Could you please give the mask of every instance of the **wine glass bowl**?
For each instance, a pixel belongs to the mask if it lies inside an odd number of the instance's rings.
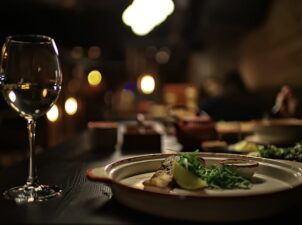
[[[47,112],[55,102],[59,95],[61,89],[62,77],[56,44],[52,38],[41,35],[16,35],[7,37],[7,38],[2,48],[2,52],[0,72],[0,82],[2,93],[6,102],[22,117],[26,119],[29,137],[29,175],[25,185],[12,188],[4,192],[5,198],[14,200],[17,202],[28,202],[43,201],[56,196],[60,195],[61,191],[60,187],[40,184],[37,176],[35,164],[35,136],[36,120]]]

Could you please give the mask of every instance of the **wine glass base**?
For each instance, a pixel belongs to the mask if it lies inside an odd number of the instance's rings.
[[[10,189],[5,191],[3,194],[5,198],[9,200],[13,200],[17,203],[42,202],[54,197],[60,196],[59,195],[63,192],[60,188],[56,186],[52,186],[37,184],[28,185],[26,184],[27,185],[14,187]]]

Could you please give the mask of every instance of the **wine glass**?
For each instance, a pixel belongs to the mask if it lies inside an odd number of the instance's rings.
[[[35,165],[35,138],[36,120],[47,112],[57,99],[61,89],[62,77],[58,56],[58,51],[55,43],[53,39],[49,37],[41,35],[15,35],[7,37],[2,49],[2,54],[0,72],[0,84],[5,101],[22,117],[26,119],[29,138],[29,174],[25,185],[11,188],[3,193],[6,199],[11,199],[19,203],[43,201],[61,194],[61,190],[59,187],[40,184],[38,178]]]

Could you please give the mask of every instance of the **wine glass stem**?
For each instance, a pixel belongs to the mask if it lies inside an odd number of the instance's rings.
[[[32,185],[36,183],[37,183],[37,178],[35,160],[35,139],[36,121],[33,119],[27,119],[27,125],[29,140],[30,153],[29,158],[29,173],[27,181],[27,185]]]

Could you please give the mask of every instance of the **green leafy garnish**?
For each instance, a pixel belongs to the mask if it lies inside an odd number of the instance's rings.
[[[209,186],[210,187],[216,189],[233,189],[235,188],[248,189],[251,187],[251,183],[248,179],[244,178],[240,175],[238,173],[234,167],[230,166],[222,165],[224,166],[217,165],[213,165],[209,168],[203,167],[199,172],[199,177],[200,177],[204,180],[206,180]]]
[[[197,151],[191,153],[187,153],[181,154],[180,158],[178,161],[179,164],[195,175],[199,177],[207,182],[209,188],[216,189],[232,189],[236,188],[245,189],[249,189],[252,184],[248,179],[244,178],[238,173],[234,167],[225,165],[219,165],[215,164],[209,167],[206,167],[203,159],[199,155],[198,149]]]
[[[277,147],[273,145],[265,146],[260,146],[259,149],[259,153],[261,157],[276,159],[282,159],[291,160],[302,161],[302,142],[298,142],[300,143],[296,143],[293,147]]]

